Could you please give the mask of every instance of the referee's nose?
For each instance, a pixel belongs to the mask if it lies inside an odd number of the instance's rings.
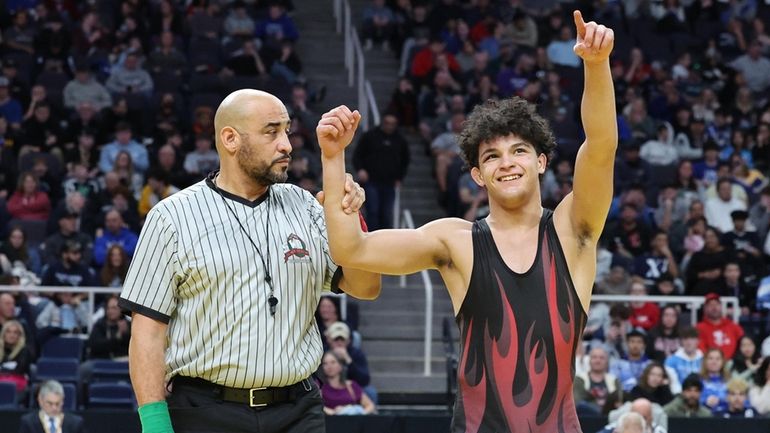
[[[288,135],[284,132],[282,135],[281,139],[279,141],[277,149],[279,152],[287,155],[291,153],[292,149],[292,146],[289,139]]]

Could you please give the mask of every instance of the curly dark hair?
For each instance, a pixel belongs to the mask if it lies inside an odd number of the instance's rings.
[[[534,105],[519,97],[513,97],[502,100],[488,100],[484,103],[476,106],[469,116],[460,135],[459,142],[463,158],[470,168],[479,166],[479,147],[482,143],[513,134],[533,145],[538,154],[544,153],[550,162],[552,152],[556,146],[556,141],[548,123],[543,117],[536,113]]]

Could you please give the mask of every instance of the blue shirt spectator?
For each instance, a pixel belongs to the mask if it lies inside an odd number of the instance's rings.
[[[116,244],[122,247],[129,257],[133,256],[138,240],[138,236],[125,226],[122,217],[118,211],[113,209],[108,212],[105,217],[105,229],[103,234],[96,239],[94,246],[94,260],[97,265],[101,267],[105,262],[108,250],[111,246]]]
[[[136,141],[132,140],[132,136],[130,126],[125,123],[120,123],[116,128],[115,140],[109,144],[105,145],[100,154],[99,165],[99,169],[104,173],[111,172],[118,155],[121,151],[127,152],[130,156],[135,170],[142,172],[146,171],[149,166],[149,161],[147,149]]]

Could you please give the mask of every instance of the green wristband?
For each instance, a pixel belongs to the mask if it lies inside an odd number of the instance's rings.
[[[167,402],[163,401],[159,401],[157,402],[148,403],[139,407],[138,411],[142,427],[142,433],[173,433]]]

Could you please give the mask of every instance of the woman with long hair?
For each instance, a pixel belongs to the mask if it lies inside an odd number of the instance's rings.
[[[12,218],[28,221],[47,221],[51,210],[51,203],[47,193],[41,190],[38,179],[30,172],[25,172],[20,175],[17,185],[17,189],[7,202],[7,209]]]
[[[142,175],[135,171],[134,164],[131,155],[125,151],[120,151],[116,156],[113,167],[113,171],[118,174],[122,184],[128,187],[137,199],[138,199],[144,184],[144,179]]]
[[[328,415],[358,415],[374,413],[376,409],[371,399],[364,393],[362,388],[357,383],[346,378],[345,369],[345,364],[339,356],[332,351],[328,351],[323,355],[322,367],[325,378],[325,382],[321,388],[321,392],[324,403],[324,412]]]
[[[681,347],[679,333],[679,311],[674,305],[667,305],[661,309],[661,318],[657,325],[651,329],[648,335],[648,349],[653,357],[662,361],[677,351]]]
[[[652,361],[644,368],[637,385],[630,391],[629,402],[639,398],[645,398],[654,403],[664,406],[674,399],[674,397],[670,389],[669,383],[669,379],[663,366],[659,362]]]
[[[738,349],[733,356],[733,358],[728,362],[726,367],[733,377],[738,377],[752,384],[755,374],[762,362],[762,358],[755,342],[751,337],[745,335],[738,341]]]
[[[751,405],[762,415],[770,414],[770,357],[765,357],[754,375],[754,382],[749,391],[749,400]]]
[[[26,337],[24,329],[20,322],[14,320],[10,320],[5,322],[0,330],[0,382],[10,382],[16,385],[17,392],[22,392],[26,387],[28,383],[28,375],[32,359],[30,351],[26,344]]]
[[[22,228],[18,226],[14,226],[10,228],[7,240],[0,245],[0,270],[4,273],[10,273],[12,269],[20,263],[28,270],[37,273],[40,269],[40,260],[35,250],[28,248],[26,240],[26,234]]]
[[[108,248],[105,263],[100,272],[100,279],[103,286],[110,287],[122,287],[124,281],[128,270],[129,262],[127,254],[122,246],[115,244]]]
[[[714,413],[727,409],[727,390],[726,386],[727,382],[730,378],[730,374],[726,367],[724,356],[720,349],[709,349],[705,355],[701,367],[700,374],[703,386],[700,402]]]

